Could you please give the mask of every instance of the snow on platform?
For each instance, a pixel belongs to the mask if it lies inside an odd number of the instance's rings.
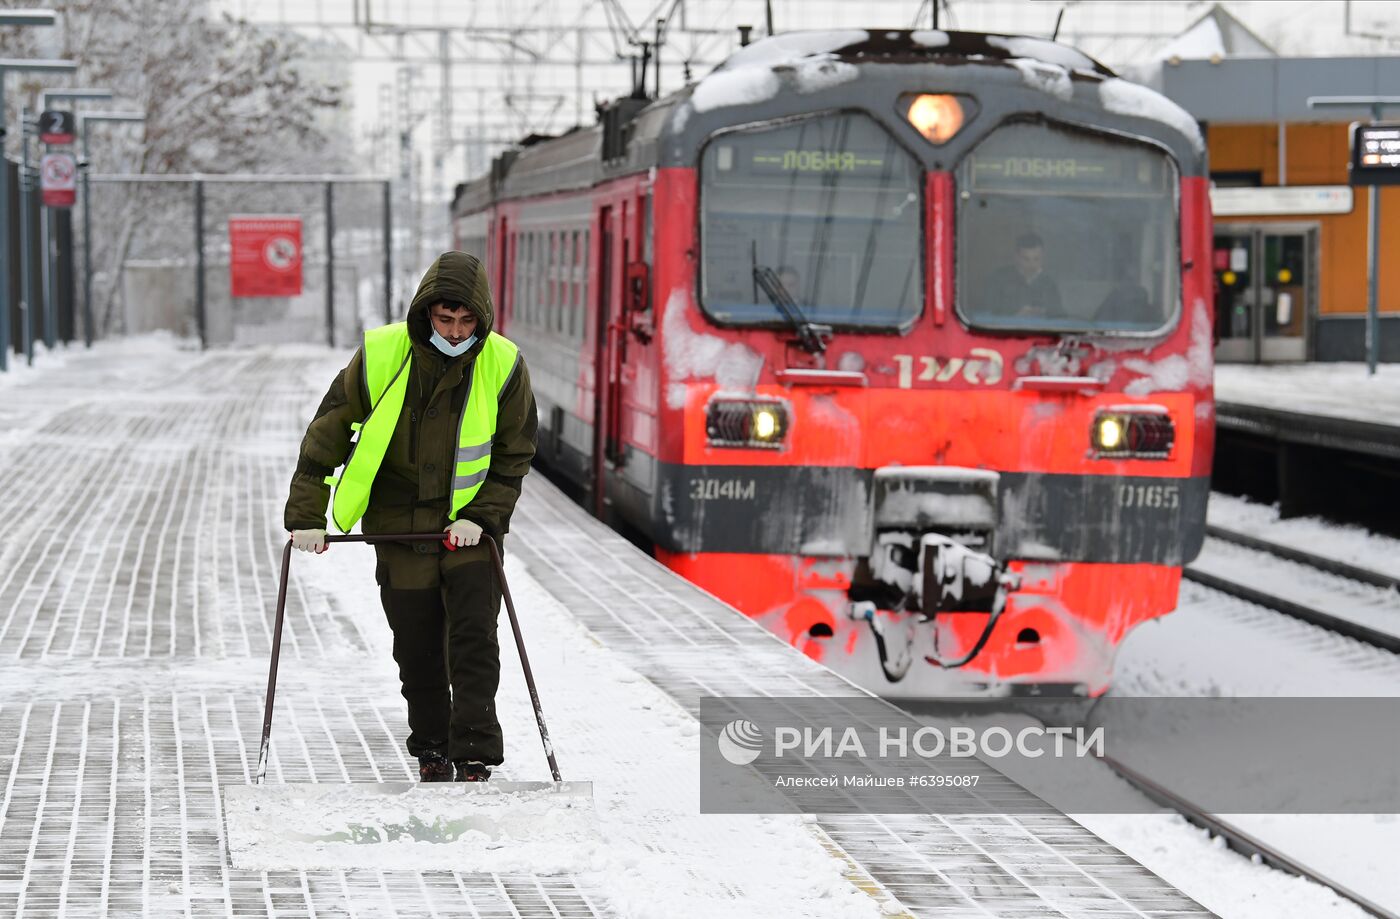
[[[9,916],[675,916],[813,916],[1198,917],[1210,914],[1067,817],[722,817],[698,814],[697,698],[704,694],[854,695],[855,689],[714,599],[677,579],[570,504],[540,476],[530,476],[507,550],[507,567],[564,779],[594,781],[597,828],[548,853],[521,844],[464,852],[452,867],[428,867],[412,845],[365,868],[230,868],[219,787],[249,784],[255,765],[281,546],[281,507],[303,427],[345,355],[307,347],[201,353],[151,337],[53,356],[0,379],[0,657],[0,866],[0,915]],[[336,545],[326,556],[294,558],[269,772],[270,783],[403,782],[416,772],[403,750],[404,714],[367,546]],[[500,777],[534,781],[549,777],[517,664],[505,639],[500,706],[509,755]]]
[[[1235,364],[1217,364],[1215,368],[1215,393],[1217,401],[1394,426],[1400,426],[1400,364],[1380,364],[1374,376],[1368,376],[1366,364],[1341,362],[1255,365]]]

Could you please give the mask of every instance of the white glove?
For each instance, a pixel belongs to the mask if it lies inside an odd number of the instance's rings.
[[[328,532],[324,529],[292,530],[291,539],[293,547],[301,551],[321,553],[327,550],[326,536]]]
[[[483,531],[481,527],[472,521],[466,519],[454,521],[445,530],[448,534],[447,540],[452,547],[463,546],[472,546],[478,543]]]

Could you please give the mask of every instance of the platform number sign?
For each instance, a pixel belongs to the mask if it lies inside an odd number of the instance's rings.
[[[1349,180],[1351,185],[1379,185],[1400,184],[1400,123],[1358,123],[1350,125],[1350,137],[1351,155],[1349,165]]]
[[[39,132],[41,141],[48,144],[64,145],[73,143],[75,138],[75,119],[73,113],[69,111],[53,110],[45,110],[39,116]]]

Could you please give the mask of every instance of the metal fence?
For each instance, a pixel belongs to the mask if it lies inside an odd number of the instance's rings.
[[[389,182],[378,178],[291,176],[95,176],[90,176],[91,269],[82,286],[89,291],[94,335],[133,334],[163,329],[200,339],[204,346],[299,341],[347,344],[365,328],[391,320],[393,235]],[[300,294],[275,297],[233,297],[231,285],[230,218],[263,215],[299,217],[302,225],[302,274]]]

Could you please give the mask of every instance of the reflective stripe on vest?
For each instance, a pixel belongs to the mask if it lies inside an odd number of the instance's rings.
[[[342,474],[325,480],[336,488],[331,512],[334,524],[347,533],[366,511],[372,486],[402,411],[412,359],[412,347],[405,322],[399,322],[364,332],[363,369],[372,408],[364,423],[352,426],[359,434]],[[500,393],[512,375],[519,358],[518,346],[492,331],[474,359],[468,395],[458,427],[458,442],[449,512],[451,520],[477,494],[489,468],[491,445],[494,436]]]

